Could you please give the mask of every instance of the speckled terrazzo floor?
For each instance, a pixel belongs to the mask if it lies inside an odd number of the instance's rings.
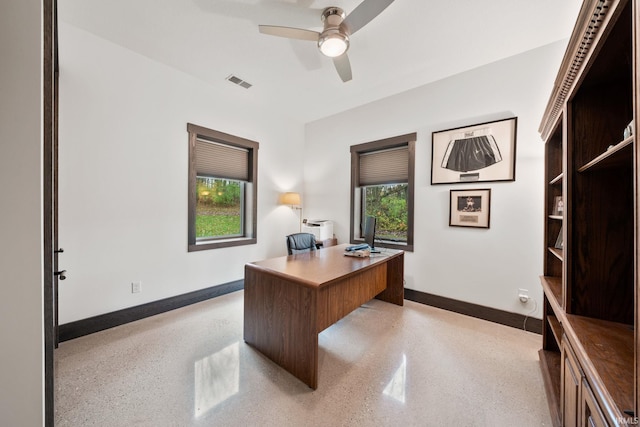
[[[55,410],[56,426],[455,426],[551,426],[537,354],[542,342],[539,335],[445,311],[409,301],[402,307],[374,300],[364,305],[319,335],[319,387],[315,392],[243,342],[242,338],[243,292],[239,291],[174,311],[63,343],[56,351]]]

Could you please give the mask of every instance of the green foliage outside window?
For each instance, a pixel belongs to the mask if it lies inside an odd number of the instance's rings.
[[[196,238],[205,238],[235,236],[242,235],[241,215],[242,211],[242,182],[238,181],[204,177],[196,177],[196,194],[197,198],[196,209]]]
[[[364,212],[366,216],[373,216],[377,218],[376,223],[376,239],[407,242],[408,212],[407,201],[408,185],[404,183],[402,184],[393,184],[370,186],[364,187]]]

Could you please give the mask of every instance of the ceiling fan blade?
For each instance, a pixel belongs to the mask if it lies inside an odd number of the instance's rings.
[[[338,57],[333,58],[333,62],[338,73],[343,82],[347,82],[352,80],[352,72],[350,62],[348,57],[346,53]]]
[[[263,25],[259,25],[259,31],[264,34],[294,39],[313,41],[318,41],[320,33],[315,31],[296,28],[279,26]]]
[[[364,0],[346,17],[343,23],[348,29],[350,34],[354,34],[356,32],[372,20],[391,4],[395,0]]]

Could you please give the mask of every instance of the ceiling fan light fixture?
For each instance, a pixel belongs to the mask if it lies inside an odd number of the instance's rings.
[[[323,55],[331,58],[340,78],[345,82],[352,80],[352,73],[349,59],[346,53],[349,48],[350,43],[349,39],[351,35],[358,31],[376,17],[391,4],[396,0],[362,0],[360,4],[347,16],[342,8],[333,6],[325,8],[322,12],[321,19],[323,26],[323,32],[298,28],[267,25],[259,25],[259,31],[264,34],[292,39],[312,41],[317,42],[318,48]]]
[[[334,30],[328,30],[322,33],[318,39],[318,46],[322,54],[332,58],[337,57],[345,53],[349,47],[349,39],[347,35],[336,29]]]

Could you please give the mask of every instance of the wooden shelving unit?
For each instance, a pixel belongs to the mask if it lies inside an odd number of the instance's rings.
[[[562,262],[563,262],[564,256],[563,250],[553,247],[549,247],[548,249],[550,253],[552,253],[556,258]]]
[[[563,286],[561,278],[550,276],[543,276],[541,279],[544,292],[546,298],[553,307],[554,311],[561,310],[563,306],[562,303]]]
[[[540,127],[545,144],[545,207],[544,276],[540,278],[545,297],[543,338],[540,360],[548,399],[554,424],[565,426],[637,424],[639,384],[638,375],[638,341],[636,337],[638,297],[638,198],[638,151],[636,135],[623,135],[627,125],[633,121],[637,130],[640,86],[639,70],[640,14],[637,0],[585,0],[582,6]],[[560,196],[565,206],[561,213],[554,211],[554,205]],[[556,245],[560,233],[562,245]]]
[[[564,175],[563,173],[560,173],[558,176],[551,180],[549,184],[551,185],[558,184],[562,185],[562,182]]]
[[[616,145],[613,145],[605,152],[578,169],[578,172],[585,172],[610,168],[621,167],[628,167],[632,165],[633,157],[633,144],[634,138],[632,135]]]

